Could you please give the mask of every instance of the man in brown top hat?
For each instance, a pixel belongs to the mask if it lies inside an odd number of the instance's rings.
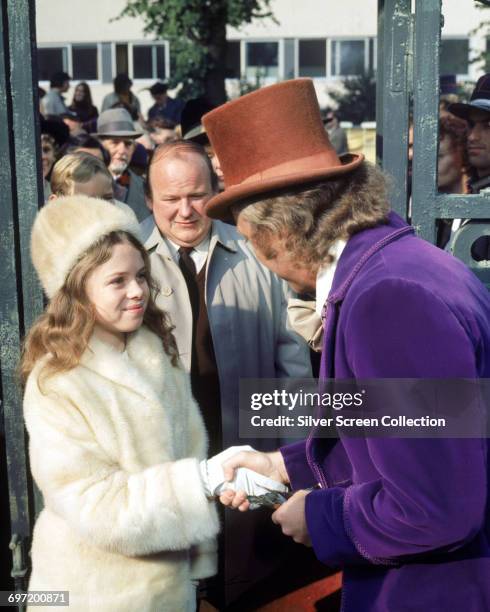
[[[377,403],[382,411],[395,406],[399,415],[414,416],[416,397],[401,393],[400,384],[386,379],[473,379],[490,377],[490,296],[474,274],[446,252],[414,235],[414,229],[391,210],[384,175],[357,154],[337,156],[324,130],[313,85],[309,79],[297,79],[267,87],[221,106],[203,117],[203,124],[218,156],[224,174],[225,190],[208,200],[205,211],[212,218],[235,220],[238,231],[247,237],[260,261],[287,281],[295,291],[316,293],[316,306],[324,324],[320,379],[365,381],[374,378],[384,396]],[[361,418],[361,428],[331,429],[320,423],[306,439],[271,453],[243,451],[223,463],[229,479],[237,466],[245,466],[291,487],[293,494],[272,514],[272,520],[295,542],[313,547],[319,560],[343,570],[343,611],[348,612],[385,612],[393,610],[431,610],[490,609],[488,519],[488,440],[450,435],[446,427],[436,439],[431,429],[423,439],[402,428],[400,435],[386,430],[367,435]],[[222,502],[246,512],[249,503],[243,493],[223,492]],[[441,410],[443,403],[434,395],[429,409]],[[371,416],[372,403],[365,412],[360,407],[349,414]],[[465,403],[453,407],[467,419]],[[335,412],[325,413],[339,426]]]

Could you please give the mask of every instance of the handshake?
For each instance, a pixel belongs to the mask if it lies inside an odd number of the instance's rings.
[[[218,497],[225,491],[229,490],[237,492],[242,491],[246,494],[252,510],[262,506],[275,507],[285,502],[289,496],[289,488],[280,482],[246,467],[240,466],[235,462],[231,462],[228,466],[223,465],[239,453],[245,453],[240,455],[246,459],[242,463],[253,463],[256,457],[257,467],[262,468],[259,462],[270,461],[265,453],[258,453],[250,446],[234,446],[211,458],[200,462],[200,470],[206,496],[211,499]],[[232,480],[225,475],[225,467],[229,477],[234,469]],[[272,469],[272,476],[276,475]],[[280,477],[278,472],[276,476]]]

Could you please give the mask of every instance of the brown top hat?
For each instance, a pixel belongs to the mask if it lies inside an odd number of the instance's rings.
[[[250,196],[267,193],[286,187],[338,176],[352,171],[362,163],[364,155],[345,154],[339,158],[329,140],[323,125],[312,79],[297,79],[266,87],[223,105],[204,115],[202,120],[210,141],[219,160],[224,176],[225,190],[209,200],[206,206],[206,213],[212,218],[229,219],[229,206]]]

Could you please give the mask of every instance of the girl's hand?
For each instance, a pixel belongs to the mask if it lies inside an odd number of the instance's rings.
[[[234,477],[235,469],[239,467],[246,467],[267,477],[283,484],[289,484],[289,480],[282,455],[279,451],[264,453],[256,451],[240,451],[222,464],[226,481],[232,481]],[[240,504],[233,507],[238,507],[242,504]]]

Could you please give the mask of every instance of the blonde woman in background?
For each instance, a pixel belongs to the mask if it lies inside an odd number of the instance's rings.
[[[63,157],[54,165],[51,176],[51,194],[48,200],[52,200],[62,196],[80,194],[99,198],[110,201],[114,200],[113,183],[112,176],[103,162],[96,157],[88,153],[79,152],[67,155]]]

